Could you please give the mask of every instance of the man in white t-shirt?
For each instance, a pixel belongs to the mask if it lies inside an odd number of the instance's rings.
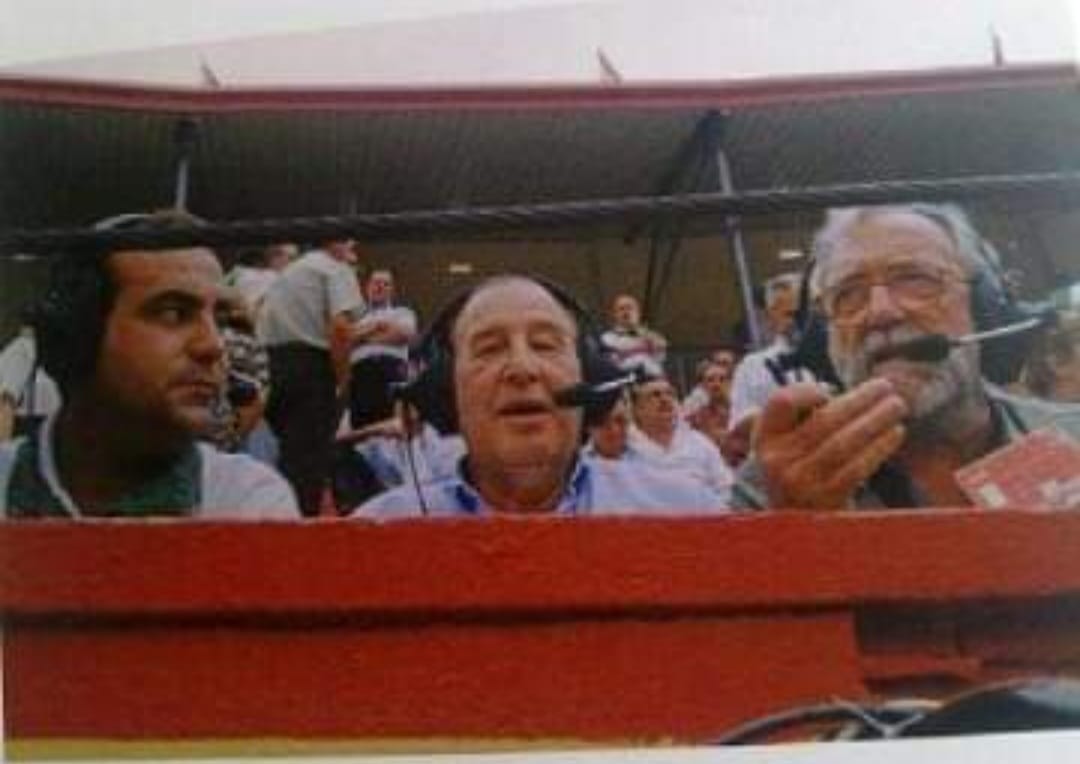
[[[707,487],[727,503],[730,497],[734,476],[725,463],[718,448],[711,440],[682,421],[675,389],[666,377],[653,377],[636,384],[632,391],[632,406],[634,421],[629,438],[629,449],[635,458],[639,458],[665,471],[682,473]]]
[[[367,311],[354,327],[357,344],[351,355],[352,368],[349,394],[350,424],[355,428],[386,419],[393,414],[392,385],[406,381],[408,377],[408,349],[417,332],[417,316],[411,309],[395,302],[395,283],[393,274],[389,269],[381,268],[372,271],[365,281],[365,296],[367,300]]]
[[[285,268],[268,291],[258,323],[258,336],[268,349],[271,371],[271,395],[265,415],[280,443],[279,467],[296,492],[302,509],[308,515],[318,514],[331,469],[333,438],[350,378],[350,354],[355,341],[354,320],[365,308],[354,269],[357,260],[355,242],[349,239],[326,242],[322,249],[311,250]]]
[[[767,348],[747,354],[737,365],[732,382],[730,421],[733,428],[760,412],[773,392],[787,384],[816,381],[811,371],[785,363],[785,358],[793,349],[791,337],[793,332],[801,282],[801,274],[788,272],[769,279],[765,284],[766,318],[775,339]]]
[[[602,344],[616,365],[624,371],[634,371],[654,376],[663,374],[663,365],[666,357],[667,341],[661,334],[649,328],[641,322],[641,311],[637,299],[628,294],[620,294],[613,300],[611,312],[612,327],[601,335]]]
[[[60,394],[55,382],[38,364],[36,345],[32,326],[24,322],[16,336],[0,353],[0,442],[8,440],[17,435],[28,433],[47,416],[55,412],[60,407]]]
[[[216,322],[224,300],[223,275],[215,255],[204,247],[152,251],[134,248],[105,253],[81,252],[64,257],[54,267],[50,289],[33,317],[41,362],[60,387],[64,404],[34,435],[0,446],[0,514],[9,517],[170,517],[284,519],[299,517],[289,485],[271,469],[243,455],[225,455],[197,440],[213,423],[213,409],[225,382],[225,344]],[[191,227],[199,221],[179,211],[126,216],[98,225],[113,230],[159,230]]]
[[[235,288],[245,301],[253,316],[257,316],[261,311],[263,302],[268,291],[282,270],[297,257],[298,249],[294,243],[273,244],[251,252],[228,272],[225,283]]]

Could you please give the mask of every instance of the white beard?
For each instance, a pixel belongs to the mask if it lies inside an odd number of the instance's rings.
[[[838,352],[834,343],[830,341],[830,355],[839,377],[848,390],[874,377],[893,377],[883,365],[887,363],[902,380],[909,371],[907,385],[901,382],[897,384],[898,390],[904,397],[909,407],[907,423],[920,429],[939,429],[956,415],[969,410],[965,403],[978,398],[981,385],[978,347],[973,345],[956,348],[941,362],[931,363],[895,358],[879,365],[875,360],[885,348],[921,337],[925,334],[905,325],[888,331],[875,331],[866,335],[861,346],[846,357]]]

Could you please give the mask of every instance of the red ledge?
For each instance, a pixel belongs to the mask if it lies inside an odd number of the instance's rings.
[[[552,85],[525,86],[401,87],[340,88],[336,87],[212,89],[142,86],[0,75],[0,101],[173,113],[287,112],[292,111],[498,110],[730,108],[786,104],[848,98],[997,89],[1046,88],[1075,88],[1078,82],[1077,65],[1070,61],[995,67],[970,67],[933,70],[767,78],[737,81],[665,82],[612,86]]]
[[[80,614],[120,615],[277,614],[480,614],[505,610],[544,613],[573,610],[612,612],[731,611],[765,608],[819,609],[845,603],[929,602],[1080,594],[1080,513],[925,511],[921,512],[808,514],[788,513],[685,519],[603,518],[409,521],[380,525],[351,520],[301,523],[96,522],[8,522],[0,524],[0,607],[5,615]]]

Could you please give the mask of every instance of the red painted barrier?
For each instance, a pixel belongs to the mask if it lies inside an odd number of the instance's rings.
[[[379,526],[345,521],[302,525],[158,522],[10,523],[0,525],[0,607],[3,611],[6,731],[13,738],[440,737],[704,740],[745,719],[797,703],[844,697],[937,693],[1009,676],[1080,670],[1080,513],[913,512],[909,513],[804,515],[791,513],[710,519],[528,519],[411,522]]]

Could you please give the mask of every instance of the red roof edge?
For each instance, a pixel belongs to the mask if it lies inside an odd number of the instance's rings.
[[[1080,82],[1077,62],[1053,62],[995,67],[971,67],[833,75],[778,77],[729,81],[665,82],[622,85],[523,85],[443,87],[376,87],[354,88],[329,87],[225,88],[156,87],[0,75],[0,101],[173,113],[223,113],[257,111],[307,111],[488,110],[626,108],[652,109],[673,108],[734,108],[860,97],[998,89],[1074,87]]]

